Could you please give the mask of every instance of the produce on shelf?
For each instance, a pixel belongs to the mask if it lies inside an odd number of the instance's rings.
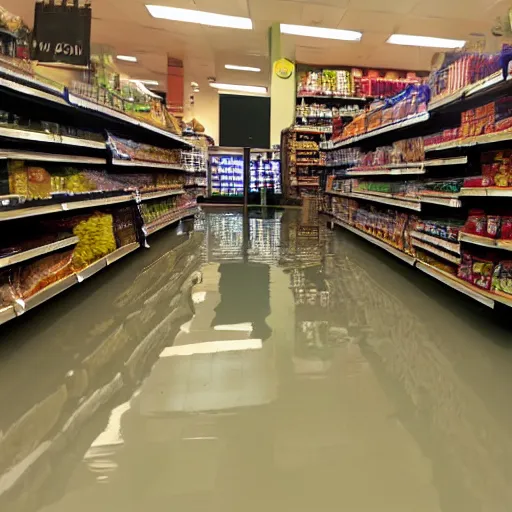
[[[116,249],[116,244],[113,227],[113,219],[112,215],[97,212],[89,217],[79,221],[73,229],[73,234],[79,238],[79,240],[73,254],[73,266],[76,271],[80,270],[104,256],[112,252]]]
[[[19,300],[27,300],[39,291],[73,273],[73,250],[69,250],[62,252],[54,253],[30,262],[26,262],[15,267],[11,267],[0,273],[0,306],[4,307],[12,304]]]
[[[166,149],[125,139],[108,134],[108,143],[111,149],[114,158],[137,162],[150,162],[173,165],[177,166],[181,165],[181,150]]]

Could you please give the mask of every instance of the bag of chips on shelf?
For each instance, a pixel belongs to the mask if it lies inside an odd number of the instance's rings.
[[[512,261],[508,260],[509,261],[502,261],[495,267],[493,275],[492,284],[492,290],[499,293],[503,293],[508,295],[512,295]]]

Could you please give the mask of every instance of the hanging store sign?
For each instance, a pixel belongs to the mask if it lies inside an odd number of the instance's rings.
[[[285,58],[282,58],[274,63],[274,72],[279,78],[286,79],[290,78],[293,73],[294,67],[294,63]]]
[[[91,4],[78,0],[63,0],[57,5],[54,0],[45,0],[36,2],[34,25],[31,47],[31,59],[43,62],[56,62],[77,65],[88,66],[90,58],[91,12]]]

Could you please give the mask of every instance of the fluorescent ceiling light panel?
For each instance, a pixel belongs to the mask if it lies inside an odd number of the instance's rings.
[[[247,86],[243,85],[229,84],[218,83],[210,83],[211,87],[224,91],[232,91],[253,93],[262,94],[267,94],[267,88],[262,86]]]
[[[117,57],[116,58],[123,61],[136,63],[137,62],[137,58],[134,56],[121,55],[117,55]]]
[[[463,47],[467,42],[463,40],[446,39],[433,37],[398,34],[393,34],[388,38],[387,43],[400,45],[424,47],[454,49]]]
[[[145,5],[149,12],[154,18],[193,23],[211,26],[231,28],[251,30],[253,27],[251,18],[238,17],[194,10],[155,5]]]
[[[226,63],[225,68],[231,70],[245,71],[254,72],[260,72],[261,70],[260,68],[244,66],[240,66],[228,64],[227,65]]]
[[[283,34],[321,38],[339,40],[360,41],[362,36],[361,32],[346,30],[317,27],[285,24],[280,24],[280,32]]]

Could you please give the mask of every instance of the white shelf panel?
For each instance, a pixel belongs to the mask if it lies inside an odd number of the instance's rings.
[[[491,296],[492,294],[483,290],[480,290],[466,282],[446,272],[440,270],[425,263],[418,261],[416,265],[418,269],[441,282],[462,293],[482,304],[494,310],[495,302],[495,298]]]
[[[345,175],[348,176],[361,176],[384,175],[421,175],[426,173],[425,169],[419,167],[415,168],[402,168],[404,169],[397,168],[377,170],[355,171],[347,171]]]
[[[106,149],[106,143],[102,142],[76,138],[69,136],[64,136],[48,133],[27,130],[8,128],[4,126],[0,126],[0,136],[3,137],[14,139],[28,140],[36,142],[41,142],[56,143],[80,147],[104,150]]]
[[[172,170],[184,172],[189,172],[181,166],[177,165],[160,163],[152,162],[147,162],[135,161],[127,160],[113,159],[112,164],[116,166],[133,167],[154,168],[159,169]]]
[[[24,302],[24,308],[16,309],[18,317],[24,312],[38,306],[66,290],[72,286],[78,283],[77,277],[76,273],[69,276],[53,284],[38,292]]]
[[[478,145],[482,145],[512,140],[512,132],[508,131],[494,133],[460,139],[455,140],[428,146],[425,146],[425,152],[439,151],[464,147],[470,147]]]
[[[492,188],[476,187],[474,188],[468,187],[462,188],[459,195],[461,196],[474,197],[512,197],[512,188]]]
[[[460,241],[476,245],[493,248],[497,248],[508,251],[512,251],[512,240],[507,240],[493,239],[477,235],[469,234],[461,232],[460,235]]]
[[[16,315],[13,306],[9,306],[4,308],[0,308],[0,325],[9,321],[16,317]]]
[[[391,132],[397,130],[427,121],[430,116],[428,112],[417,114],[406,119],[363,134],[352,137],[343,141],[335,143],[330,147],[324,145],[324,149],[336,149],[350,145],[357,142],[381,135],[381,134]]]
[[[0,268],[4,268],[37,257],[69,247],[78,243],[78,237],[73,236],[65,239],[36,248],[21,252],[13,255],[0,258]]]
[[[53,162],[73,163],[77,164],[100,165],[106,165],[107,163],[106,159],[104,158],[89,157],[73,155],[63,155],[48,153],[29,152],[4,150],[0,150],[0,158],[3,159],[26,160],[30,161]]]
[[[114,119],[122,121],[135,126],[138,126],[149,131],[160,134],[185,146],[194,147],[192,143],[175,134],[163,129],[157,127],[128,115],[122,112],[117,111],[108,107],[94,102],[76,95],[70,92],[68,96],[70,104],[88,110],[98,112]]]
[[[353,193],[344,193],[332,191],[326,191],[329,194],[356,199],[360,199],[399,207],[416,211],[421,211],[421,203],[416,199],[407,199],[397,198],[391,194],[367,193],[351,192]]]
[[[429,244],[437,246],[458,254],[460,254],[460,244],[458,243],[448,241],[422,232],[415,231],[411,233],[412,237],[429,243]]]
[[[410,265],[414,265],[415,261],[415,258],[395,248],[383,241],[366,233],[355,227],[348,224],[343,221],[334,218],[333,222],[339,226],[352,232],[379,247],[383,249],[405,262]]]
[[[28,96],[46,100],[50,102],[64,106],[69,107],[69,104],[62,97],[54,95],[50,93],[42,91],[2,78],[0,78],[0,86]]]
[[[468,163],[468,156],[462,156],[460,157],[438,159],[426,160],[423,164],[427,167],[439,166],[458,165],[463,165]]]
[[[169,219],[165,223],[153,227],[149,226],[146,227],[146,231],[148,236],[153,234],[181,220],[187,217],[193,216],[199,210],[195,207],[184,210],[184,211],[176,214],[176,215]]]
[[[439,196],[431,195],[427,194],[423,195],[420,194],[420,199],[421,203],[435,204],[437,205],[455,208],[460,208],[462,205],[462,203],[456,196],[452,197],[444,197],[440,195]]]
[[[159,191],[157,192],[143,193],[140,197],[141,201],[145,201],[158,198],[171,196],[184,194],[185,192],[184,190],[180,189],[178,190]]]
[[[58,204],[59,203],[45,206],[22,208],[0,212],[0,222],[5,221],[36,216],[55,213],[64,211],[68,211],[115,204],[132,201],[134,200],[134,196],[130,194],[131,195],[126,195],[97,199],[70,202]]]
[[[458,265],[461,261],[460,257],[456,256],[441,250],[429,244],[417,239],[411,239],[411,244],[416,247],[436,255],[445,260]]]
[[[129,254],[140,248],[140,244],[137,242],[135,242],[122,247],[118,249],[110,254],[106,256],[106,265],[110,265]]]

